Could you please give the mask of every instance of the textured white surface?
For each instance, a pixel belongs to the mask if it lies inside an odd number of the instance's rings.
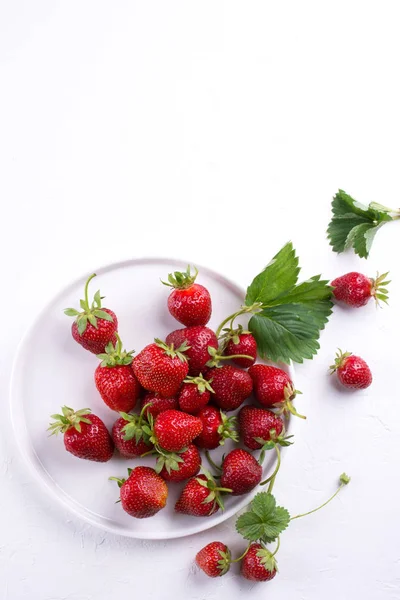
[[[399,504],[398,463],[400,444],[399,393],[397,389],[400,285],[398,224],[387,225],[378,236],[368,263],[352,255],[335,256],[325,240],[330,198],[339,185],[362,201],[375,200],[393,206],[399,205],[400,92],[397,78],[400,43],[396,2],[239,2],[235,1],[65,2],[1,2],[0,7],[0,151],[2,291],[1,397],[4,405],[1,425],[0,598],[7,600],[104,600],[129,594],[150,599],[209,600],[271,593],[276,600],[321,600],[396,600],[400,594]],[[293,513],[313,507],[334,490],[336,477],[345,469],[353,478],[351,486],[325,511],[293,524],[282,538],[279,576],[261,588],[237,578],[235,569],[218,581],[208,580],[191,567],[194,553],[208,541],[220,538],[239,551],[243,545],[229,523],[202,535],[174,542],[143,542],[115,537],[82,524],[48,500],[24,468],[9,431],[7,395],[9,371],[17,342],[35,314],[64,283],[97,265],[122,258],[147,255],[186,256],[219,270],[245,286],[289,237],[298,249],[305,277],[322,271],[329,278],[356,267],[372,275],[377,270],[392,270],[391,307],[376,311],[373,304],[356,312],[338,308],[322,337],[319,357],[297,369],[302,408],[309,420],[297,426],[295,446],[287,452],[275,493]],[[349,395],[337,389],[326,373],[337,345],[364,355],[374,371],[374,385],[366,392]]]

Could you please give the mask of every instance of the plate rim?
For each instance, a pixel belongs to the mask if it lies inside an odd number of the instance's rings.
[[[41,465],[41,469],[37,466],[18,432],[16,414],[17,394],[16,390],[18,377],[17,370],[17,365],[23,353],[26,342],[53,303],[61,299],[68,289],[87,279],[88,275],[87,271],[62,287],[36,314],[22,335],[17,346],[12,363],[9,387],[9,405],[10,417],[15,441],[19,451],[32,476],[40,483],[39,488],[50,493],[50,496],[75,516],[90,525],[114,534],[135,539],[158,540],[178,539],[206,531],[221,524],[238,513],[250,503],[252,499],[259,491],[258,486],[246,495],[234,506],[223,512],[210,521],[206,518],[202,519],[195,526],[172,532],[138,532],[134,530],[120,528],[97,520],[92,512],[86,507],[78,503],[61,488],[51,484],[50,477],[33,448],[33,451]],[[174,258],[154,256],[143,256],[109,262],[89,272],[98,275],[103,273],[133,265],[143,265],[157,262],[163,264],[173,264],[179,267],[186,264],[195,264],[199,271],[208,273],[211,277],[222,280],[241,297],[245,298],[245,289],[229,278],[215,270],[197,262],[189,262]],[[295,371],[292,362],[287,365],[290,377],[294,380]],[[290,428],[292,431],[294,419],[290,419]],[[82,506],[83,512],[79,510],[78,506]]]

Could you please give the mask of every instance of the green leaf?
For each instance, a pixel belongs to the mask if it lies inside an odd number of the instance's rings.
[[[239,534],[249,541],[255,541],[259,540],[265,543],[273,542],[287,527],[291,517],[285,508],[276,506],[275,498],[270,493],[262,492],[254,497],[249,511],[239,516],[236,522],[236,528]]]
[[[386,222],[393,220],[396,212],[382,205],[373,202],[367,207],[356,201],[342,190],[339,190],[332,200],[332,218],[327,231],[330,243],[334,251],[339,253],[350,247],[362,258],[367,258],[369,254],[374,237],[380,227]]]
[[[319,348],[318,339],[321,331],[324,327],[332,311],[331,288],[326,280],[321,280],[319,276],[315,276],[307,281],[282,291],[278,297],[269,300],[268,305],[261,312],[256,314],[250,319],[248,327],[256,339],[258,348],[258,352],[261,357],[277,362],[288,363],[292,360],[300,363],[306,358],[311,359],[316,353]]]
[[[264,270],[258,275],[254,279],[247,290],[245,303],[248,307],[256,302],[261,302],[265,305],[292,286],[296,284],[299,272],[298,259],[295,254],[292,243],[289,242],[278,252]]]

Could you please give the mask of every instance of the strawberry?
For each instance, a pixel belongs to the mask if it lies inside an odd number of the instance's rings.
[[[233,495],[241,495],[249,492],[257,486],[261,482],[262,476],[262,467],[254,457],[250,453],[245,450],[239,449],[234,449],[225,456],[222,464],[221,485],[225,488],[231,489]]]
[[[90,409],[83,409],[76,411],[66,406],[62,406],[62,414],[51,415],[55,422],[51,424],[48,429],[51,433],[56,435],[60,432],[64,434],[64,444],[67,451],[79,458],[86,459],[98,462],[106,462],[111,459],[114,451],[114,445],[111,437],[106,427],[101,419],[95,415],[91,413]]]
[[[332,373],[336,371],[338,379],[342,385],[347,388],[360,389],[364,389],[370,386],[372,382],[372,375],[370,369],[367,364],[363,359],[348,352],[343,353],[340,349],[335,357],[335,364],[330,367]]]
[[[128,469],[129,478],[123,479],[112,477],[108,478],[117,482],[120,489],[120,498],[123,509],[130,515],[136,518],[146,518],[154,515],[165,507],[168,494],[168,489],[164,480],[159,476],[153,468],[139,466],[134,469]]]
[[[271,441],[271,432],[274,432],[273,438],[276,439],[281,435],[283,428],[283,422],[281,418],[271,411],[253,406],[244,406],[239,413],[239,432],[244,444],[252,450],[261,448],[263,444],[255,440],[260,437],[264,441]]]
[[[120,454],[125,458],[135,458],[140,456],[152,449],[152,445],[149,440],[149,436],[142,430],[139,415],[129,415],[125,413],[121,413],[121,417],[115,421],[112,430],[112,437],[115,445]]]
[[[293,384],[288,374],[283,370],[273,366],[269,366],[261,364],[257,364],[249,368],[248,372],[253,380],[255,397],[262,406],[267,408],[274,407],[279,407],[281,412],[285,413],[289,412],[302,418],[306,418],[297,412],[293,406],[292,402],[298,392],[294,389]]]
[[[210,319],[212,310],[211,298],[207,289],[203,286],[195,283],[198,272],[196,268],[193,276],[190,272],[190,266],[188,265],[186,272],[177,272],[168,275],[168,282],[162,282],[166,285],[173,288],[168,299],[168,308],[171,315],[178,321],[186,326],[206,325]]]
[[[219,510],[219,508],[224,508],[221,492],[230,492],[230,490],[218,487],[210,474],[206,472],[189,480],[184,487],[178,500],[175,505],[175,511],[192,516],[210,516]]]
[[[140,404],[142,409],[147,405],[145,412],[147,417],[150,413],[154,419],[162,412],[169,409],[178,409],[179,407],[177,398],[173,397],[169,398],[163,397],[154,392],[147,392],[141,400]]]
[[[366,305],[372,297],[378,302],[381,300],[387,303],[388,297],[388,290],[384,287],[391,282],[386,280],[388,273],[379,276],[378,274],[376,279],[369,278],[357,272],[351,272],[335,279],[331,283],[335,299],[353,307],[360,307]]]
[[[178,347],[186,342],[188,348],[185,353],[189,362],[189,374],[193,376],[199,375],[204,369],[207,363],[210,359],[210,355],[208,349],[210,347],[218,350],[218,340],[214,332],[207,327],[197,326],[175,330],[167,336],[166,341],[168,345],[174,344],[174,347]]]
[[[185,379],[178,397],[179,407],[181,410],[190,414],[197,414],[202,408],[206,406],[210,399],[210,395],[213,389],[208,381],[203,378],[201,374],[197,377],[189,377]]]
[[[106,348],[104,354],[99,354],[98,357],[102,361],[95,371],[95,384],[103,400],[109,408],[118,412],[122,411],[127,412],[131,411],[135,406],[140,394],[141,387],[132,370],[132,352],[122,351],[122,343],[118,335],[119,334],[115,334],[117,339],[115,346],[110,341]]]
[[[173,345],[169,346],[156,338],[155,342],[145,347],[133,360],[133,370],[140,383],[146,390],[156,392],[165,397],[172,397],[177,393],[188,372],[187,358],[184,354],[187,348],[187,344],[183,344],[175,350]]]
[[[261,543],[252,543],[244,557],[241,564],[241,575],[245,578],[251,581],[269,581],[275,577],[277,570],[276,560],[270,551],[265,548]]]
[[[94,302],[89,306],[88,289],[89,282],[97,275],[93,274],[86,281],[84,293],[84,299],[80,301],[82,312],[72,308],[65,309],[64,313],[68,316],[77,317],[72,325],[72,337],[84,348],[95,354],[103,353],[107,344],[115,340],[115,334],[118,328],[118,323],[116,315],[110,309],[101,307],[101,301],[100,290],[94,296]]]
[[[239,440],[235,427],[236,425],[236,417],[232,417],[228,418],[223,412],[211,405],[207,405],[196,415],[202,422],[203,426],[203,430],[194,441],[197,446],[208,450],[217,448],[219,445],[223,445],[226,439],[231,439],[236,442]]]
[[[159,457],[156,464],[156,470],[164,480],[174,482],[179,482],[190,478],[194,476],[199,472],[201,464],[201,458],[197,448],[194,444],[190,444],[183,452],[176,454],[163,452]]]
[[[252,393],[253,385],[252,379],[248,373],[239,368],[228,365],[209,369],[205,377],[212,385],[214,391],[213,398],[218,407],[226,411],[236,410],[244,401]]]
[[[249,331],[245,331],[240,324],[236,330],[228,329],[227,334],[225,334],[225,343],[224,354],[232,357],[232,362],[243,368],[247,368],[251,366],[255,363],[257,356],[257,343],[253,335]],[[252,358],[245,358],[241,357],[235,358],[235,355],[246,355]]]
[[[210,577],[218,577],[224,575],[229,571],[231,560],[231,554],[229,548],[221,542],[216,541],[208,544],[197,553],[195,560],[198,566],[204,573]]]
[[[153,428],[153,434],[151,441],[159,446],[164,450],[171,452],[179,452],[197,437],[202,432],[202,421],[197,417],[175,410],[167,410],[162,412],[156,417]]]

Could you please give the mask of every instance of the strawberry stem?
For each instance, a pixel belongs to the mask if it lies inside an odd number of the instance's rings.
[[[291,517],[291,521],[292,520],[304,517],[316,512],[327,505],[329,503],[337,496],[344,486],[346,486],[350,481],[350,477],[348,477],[344,472],[340,477],[340,484],[338,488],[332,496],[325,502],[316,508],[304,513]]]
[[[239,316],[243,314],[259,312],[262,308],[262,303],[257,302],[249,306],[243,305],[240,310],[232,314],[222,321],[222,322],[219,326],[216,331],[216,337],[219,338],[222,330],[225,325],[230,321],[230,327],[232,330],[234,320]]]
[[[278,444],[274,443],[274,447],[276,451],[277,457],[277,464],[274,471],[273,472],[270,477],[267,478],[267,479],[260,483],[260,485],[265,485],[269,482],[268,490],[267,488],[267,493],[271,493],[275,482],[276,477],[279,471],[281,464],[281,453]]]
[[[214,461],[212,459],[208,450],[206,450],[205,455],[208,462],[216,471],[222,471],[222,469],[220,466],[216,465]]]
[[[89,311],[89,306],[88,289],[90,281],[95,277],[96,277],[96,273],[93,273],[87,280],[85,284],[84,293],[84,298],[87,311]]]
[[[231,559],[230,562],[231,563],[235,563],[239,562],[245,557],[248,552],[251,545],[251,543],[250,541],[246,549],[243,554],[239,556],[239,557],[235,559]]]

